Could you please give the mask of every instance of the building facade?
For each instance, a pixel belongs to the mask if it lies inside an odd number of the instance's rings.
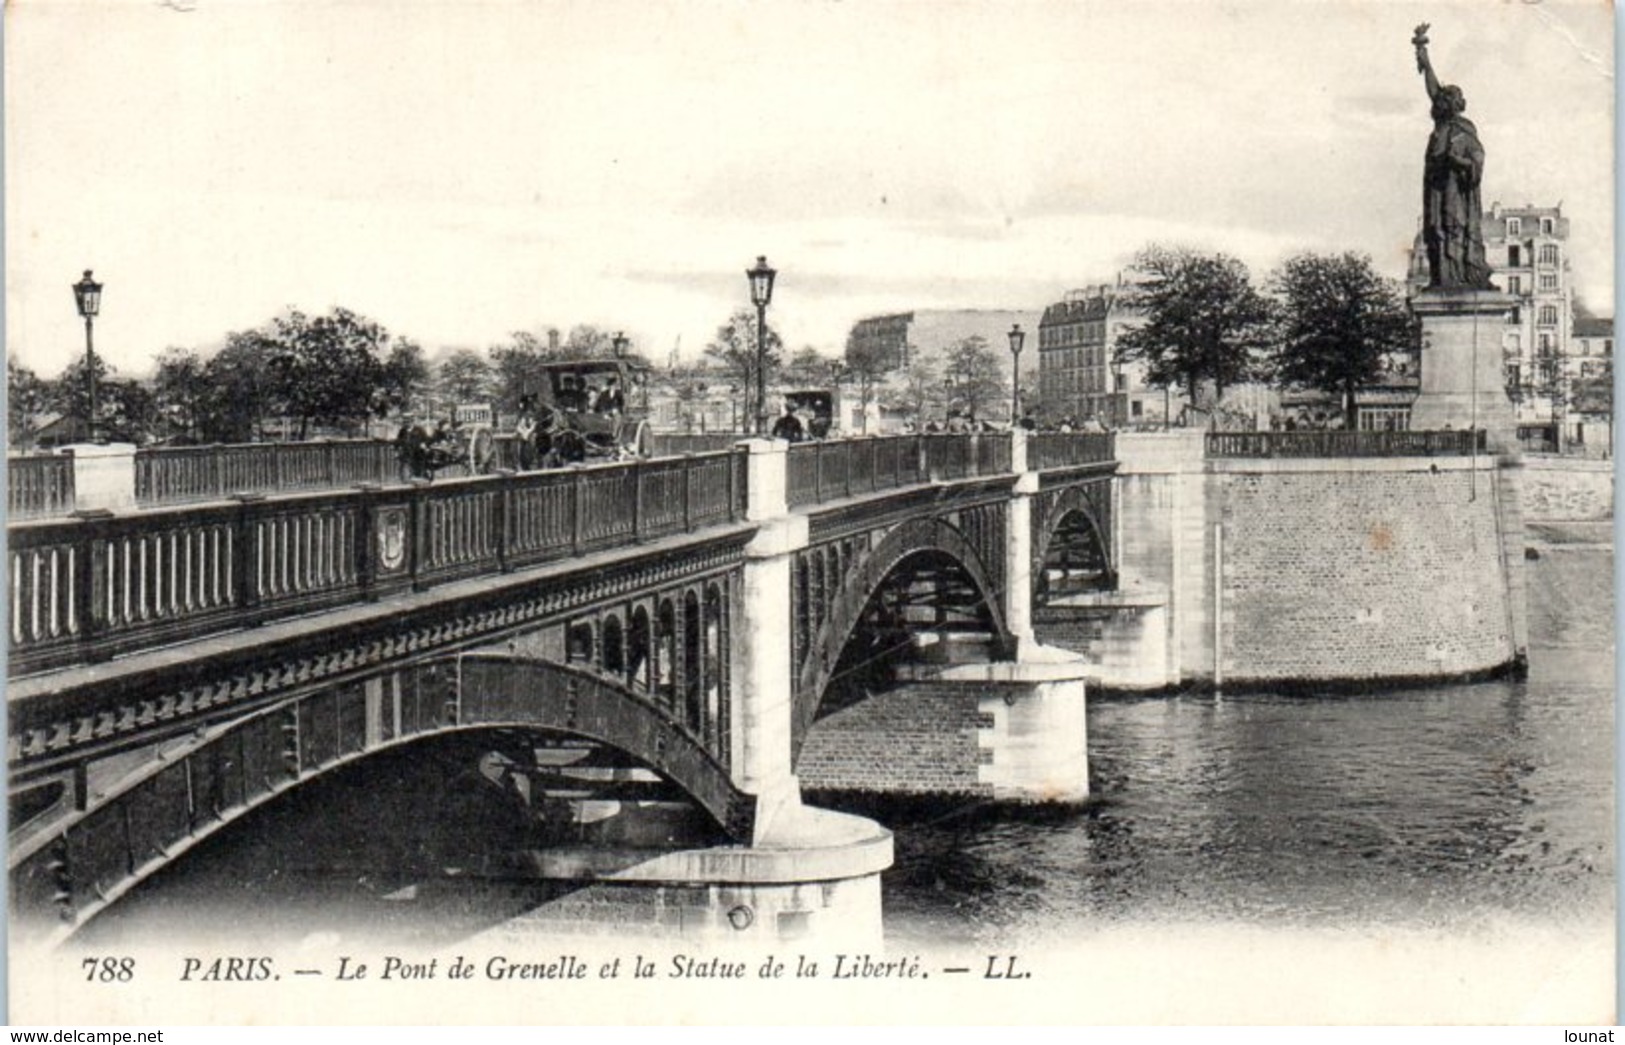
[[[1575,318],[1569,342],[1569,353],[1563,358],[1563,412],[1559,435],[1567,450],[1594,457],[1610,457],[1613,434],[1613,380],[1612,373],[1613,319],[1586,316]]]
[[[1096,421],[1113,428],[1166,426],[1185,407],[1185,397],[1174,390],[1147,386],[1143,363],[1119,362],[1115,359],[1119,337],[1142,321],[1127,292],[1122,275],[1116,284],[1089,287],[1068,292],[1062,300],[1047,307],[1039,324],[1039,392],[1048,424],[1067,418],[1076,423]]]

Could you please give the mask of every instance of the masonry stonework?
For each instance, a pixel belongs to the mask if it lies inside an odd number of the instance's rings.
[[[819,720],[807,735],[796,770],[802,785],[809,789],[914,794],[954,794],[992,797],[991,785],[980,783],[977,765],[992,753],[979,748],[978,732],[993,725],[979,710],[977,697],[962,684],[917,682],[870,698]]]
[[[1511,460],[1450,458],[1207,459],[1201,432],[1119,434],[1117,562],[1123,596],[1167,590],[1168,685],[1222,681],[1225,685],[1457,676],[1494,670],[1512,663],[1525,646],[1522,589],[1523,513],[1554,498],[1538,492],[1544,480]],[[1045,627],[1042,640],[1088,651],[1090,635],[1071,640]]]
[[[1492,469],[1473,478],[1466,471],[1423,471],[1270,472],[1216,476],[1214,493],[1223,532],[1221,635],[1225,678],[1252,680],[1350,679],[1463,674],[1484,671],[1506,664],[1515,652]]]

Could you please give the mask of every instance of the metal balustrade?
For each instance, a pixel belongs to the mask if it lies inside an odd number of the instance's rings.
[[[1108,432],[1071,432],[1029,433],[1027,440],[1027,465],[1030,470],[1041,471],[1115,461],[1115,434]]]
[[[7,455],[8,484],[8,516],[15,520],[71,513],[75,506],[74,462],[71,455]]]
[[[81,513],[80,517],[16,522],[9,529],[11,674],[24,675],[461,579],[495,574],[742,520],[747,504],[747,450],[739,448],[714,453],[473,478],[270,497],[245,493],[228,500],[126,514]],[[1010,474],[1012,442],[1005,432],[879,437],[794,444],[787,449],[787,502],[797,508],[929,482]],[[1077,433],[1048,443],[1038,436],[1039,469],[1110,459],[1110,437]],[[250,454],[233,476],[280,466],[281,482],[316,482],[336,473],[316,457],[278,466]],[[344,467],[369,468],[364,452]]]
[[[1316,458],[1418,456],[1463,456],[1486,451],[1486,431],[1464,429],[1435,431],[1396,431],[1316,430],[1281,432],[1209,432],[1206,436],[1206,456],[1216,458]]]
[[[1009,473],[1011,465],[1011,438],[1003,433],[971,434],[912,435],[835,440],[793,444],[788,449],[787,497],[790,507],[801,507],[923,482],[955,480]]]
[[[115,516],[107,513],[15,524],[9,528],[11,674],[17,675],[116,656],[140,649],[462,578],[497,573],[595,550],[624,546],[744,518],[745,453],[725,453],[401,486],[268,498],[246,494],[232,501]]]
[[[686,453],[706,453],[729,449],[739,442],[751,437],[738,433],[669,433],[651,432],[651,447],[655,456],[676,455]]]
[[[392,481],[400,476],[395,444],[374,440],[225,445],[178,448],[141,449],[135,453],[135,481],[137,502],[145,507],[215,500],[239,493],[270,493],[345,488],[359,483]]]

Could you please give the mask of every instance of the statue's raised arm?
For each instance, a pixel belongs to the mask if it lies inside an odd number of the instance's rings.
[[[1423,23],[1415,29],[1412,42],[1415,49],[1418,69],[1424,76],[1424,81],[1430,100],[1437,99],[1440,85],[1432,67],[1427,50],[1428,41],[1427,34],[1430,24]]]

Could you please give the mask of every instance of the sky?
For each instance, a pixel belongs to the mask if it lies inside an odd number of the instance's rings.
[[[769,317],[789,345],[839,354],[852,322],[866,315],[930,308],[1039,309],[1069,289],[1106,281],[1152,241],[1238,255],[1261,278],[1293,252],[1358,250],[1398,277],[1417,227],[1429,109],[1409,38],[1427,20],[1440,79],[1461,85],[1487,154],[1483,202],[1561,204],[1571,223],[1573,276],[1586,304],[1613,313],[1613,20],[1606,2],[1247,2],[760,0],[495,2],[161,0],[19,1],[5,6],[7,352],[48,377],[85,350],[69,287],[86,267],[105,285],[95,344],[121,374],[143,374],[169,345],[212,351],[229,331],[258,327],[291,306],[314,314],[342,304],[437,352],[502,343],[511,332],[588,324],[625,333],[645,356],[695,358],[732,311],[750,305],[745,270],[762,254],[780,271]]]

